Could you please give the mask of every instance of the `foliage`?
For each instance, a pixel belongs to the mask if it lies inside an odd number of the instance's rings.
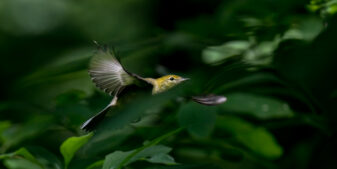
[[[0,168],[19,169],[100,169],[120,168],[135,169],[200,169],[243,168],[248,169],[315,168],[330,169],[335,168],[336,147],[337,89],[335,48],[337,32],[336,0],[283,1],[258,0],[224,1],[212,0],[204,1],[180,0],[162,1],[157,0],[119,1],[104,0],[90,1],[61,0],[50,2],[39,0],[1,0],[0,5],[0,41],[1,55],[0,70],[2,74],[0,102]],[[87,72],[88,63],[95,49],[94,41],[111,45],[117,50],[121,61],[128,71],[147,77],[157,77],[167,74],[176,74],[192,79],[164,93],[152,96],[147,89],[136,91],[125,89],[125,95],[92,134],[80,130],[81,124],[107,105],[112,98],[95,88]],[[225,95],[228,102],[218,106],[203,106],[189,100],[189,96],[209,94]]]
[[[64,141],[60,147],[60,151],[64,158],[65,164],[65,168],[67,168],[70,162],[74,155],[78,150],[80,148],[85,144],[87,143],[90,138],[91,138],[93,134],[91,133],[88,134],[80,137],[71,137]]]

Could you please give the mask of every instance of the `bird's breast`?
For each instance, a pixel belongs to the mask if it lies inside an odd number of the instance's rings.
[[[152,94],[157,94],[165,91],[171,88],[171,86],[164,82],[156,82],[154,86],[153,87]]]

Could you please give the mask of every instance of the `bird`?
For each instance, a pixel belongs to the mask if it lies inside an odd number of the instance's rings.
[[[122,66],[121,62],[117,59],[115,50],[106,46],[99,45],[96,41],[97,49],[92,58],[89,64],[89,68],[88,72],[95,86],[113,97],[109,104],[102,110],[98,113],[87,120],[82,124],[81,129],[85,131],[91,131],[95,129],[97,125],[101,122],[112,107],[116,106],[119,96],[126,87],[130,86],[135,85],[140,82],[144,83],[148,86],[152,87],[152,95],[154,95],[167,91],[185,81],[189,80],[189,78],[185,78],[177,75],[171,74],[167,75],[157,78],[146,78],[142,77],[137,74],[128,71]],[[212,106],[224,103],[228,99],[225,97],[211,94],[206,96],[192,96],[191,99],[196,102],[200,104]]]

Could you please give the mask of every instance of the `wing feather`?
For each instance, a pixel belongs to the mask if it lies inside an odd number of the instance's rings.
[[[117,92],[124,87],[128,85],[132,84],[135,79],[135,78],[127,73],[122,66],[115,56],[115,54],[107,49],[99,48],[95,54],[94,55],[90,63],[89,68],[89,74],[91,77],[91,79],[95,84],[98,88],[111,95],[115,94]]]

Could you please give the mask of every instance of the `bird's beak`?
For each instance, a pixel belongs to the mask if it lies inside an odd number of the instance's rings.
[[[190,80],[190,78],[181,78],[180,81],[181,82],[188,80]]]

